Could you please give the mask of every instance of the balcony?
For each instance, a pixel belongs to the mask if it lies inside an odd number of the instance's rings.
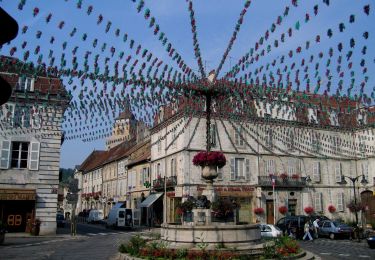
[[[297,177],[299,178],[289,176],[282,178],[280,176],[276,176],[275,183],[275,187],[276,189],[281,188],[294,188],[301,189],[305,187],[306,187],[306,177]],[[272,188],[272,180],[270,176],[259,176],[258,179],[258,185],[261,187],[268,188]]]
[[[177,176],[168,176],[170,177],[162,178],[158,178],[154,180],[153,181],[153,189],[156,191],[163,191],[166,186],[167,191],[168,190],[173,189],[177,184]],[[164,180],[166,180],[166,184],[164,184]]]

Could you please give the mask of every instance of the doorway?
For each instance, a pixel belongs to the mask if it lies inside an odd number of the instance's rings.
[[[266,203],[266,210],[267,220],[267,224],[275,224],[274,221],[274,201],[272,200],[267,200]]]
[[[289,199],[288,202],[288,212],[290,216],[294,216],[296,215],[296,211],[297,201],[296,199]]]

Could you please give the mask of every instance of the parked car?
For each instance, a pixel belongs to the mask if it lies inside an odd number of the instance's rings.
[[[277,227],[273,225],[269,224],[261,224],[259,225],[261,232],[261,237],[268,237],[273,238],[282,236],[282,231]]]
[[[319,228],[318,235],[321,236],[327,236],[331,239],[334,239],[340,237],[346,237],[350,238],[352,236],[353,230],[351,227],[343,223],[338,222],[336,221],[327,220],[323,221],[319,221]]]
[[[289,235],[288,232],[289,228],[291,230],[296,238],[300,239],[303,237],[304,233],[304,224],[309,220],[309,216],[300,215],[296,215],[298,216],[287,216],[282,218],[277,221],[276,226],[277,227],[283,232],[283,234]]]
[[[63,214],[59,213],[57,214],[56,215],[56,221],[57,227],[65,227],[65,218]]]
[[[375,249],[375,236],[371,236],[367,238],[367,242],[369,246],[371,249]]]
[[[88,219],[87,222],[90,223],[96,223],[100,222],[104,220],[104,214],[102,210],[91,210],[89,213]]]

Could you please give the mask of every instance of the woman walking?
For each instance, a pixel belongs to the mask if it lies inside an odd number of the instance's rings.
[[[302,240],[306,240],[304,239],[308,236],[310,241],[314,240],[313,239],[310,233],[310,227],[309,222],[306,222],[304,226],[304,230],[305,232],[303,237]]]

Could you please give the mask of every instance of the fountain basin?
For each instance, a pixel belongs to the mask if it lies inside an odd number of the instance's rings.
[[[247,224],[241,225],[231,224],[227,224],[221,223],[223,224],[200,225],[202,226],[192,225],[187,225],[165,224],[162,225],[161,232],[162,240],[168,242],[171,247],[186,248],[194,247],[202,243],[207,243],[207,248],[223,247],[240,248],[254,247],[254,245],[260,244],[261,235],[259,227],[255,224]]]

